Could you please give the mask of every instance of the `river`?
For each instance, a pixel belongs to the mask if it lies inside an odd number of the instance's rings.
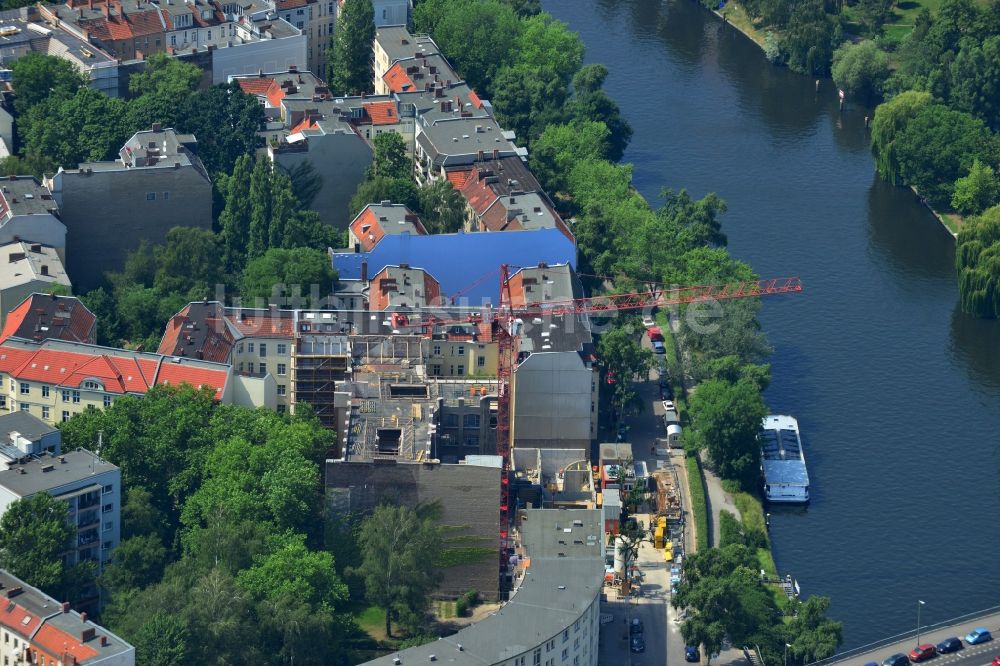
[[[1000,603],[1000,324],[965,317],[959,310],[952,239],[909,192],[876,181],[863,118],[870,110],[850,107],[840,114],[833,84],[825,79],[817,95],[814,80],[770,65],[756,46],[690,0],[543,0],[543,8],[580,33],[587,47],[586,61],[604,63],[610,71],[606,86],[636,131],[624,160],[635,163],[635,186],[655,205],[661,187],[686,188],[697,197],[714,190],[730,205],[723,221],[731,252],[764,276],[799,275],[806,292],[767,301],[760,319],[776,350],[766,400],[773,412],[796,415],[802,428],[812,484],[812,502],[807,511],[774,513],[772,520],[774,552],[779,569],[798,578],[804,593],[831,596],[830,615],[844,622],[844,649],[916,627],[918,598],[926,602],[921,618],[925,625]]]

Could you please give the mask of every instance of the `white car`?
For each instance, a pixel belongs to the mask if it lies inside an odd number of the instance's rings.
[[[656,325],[655,321],[651,315],[644,315],[642,320],[644,328],[648,328]]]
[[[670,400],[662,400],[662,404],[665,411],[674,411],[676,410],[674,402]]]

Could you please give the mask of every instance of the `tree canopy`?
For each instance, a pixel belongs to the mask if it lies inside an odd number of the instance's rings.
[[[714,379],[703,382],[689,400],[689,410],[692,426],[685,437],[694,448],[705,449],[721,477],[740,481],[744,488],[754,488],[759,475],[759,445],[757,437],[767,410],[761,397],[759,385],[742,378],[734,383],[719,379]]]
[[[374,10],[371,0],[345,0],[340,10],[337,29],[331,38],[329,57],[330,87],[335,93],[353,95],[372,91],[374,82],[371,61],[372,44],[375,36]]]
[[[10,504],[0,519],[0,566],[27,583],[54,594],[59,594],[65,582],[66,571],[62,556],[75,538],[75,532],[69,522],[67,504],[45,493],[38,493],[30,497],[16,500]]]

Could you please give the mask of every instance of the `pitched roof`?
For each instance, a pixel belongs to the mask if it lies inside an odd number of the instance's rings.
[[[224,320],[221,305],[216,302],[207,303],[197,302],[189,304],[169,320],[157,351],[161,354],[172,356],[182,355],[220,363],[227,363],[235,341]]]
[[[366,103],[363,106],[373,125],[397,124],[399,121],[395,102],[389,101],[380,102]]]
[[[83,662],[99,655],[98,651],[92,648],[77,637],[46,623],[41,627],[32,640],[40,648],[51,655],[61,655],[68,654],[73,656],[77,662]]]
[[[383,76],[383,80],[391,92],[402,92],[414,89],[414,84],[407,74],[404,67],[400,63],[396,63],[389,68]]]
[[[3,328],[0,332],[0,342],[12,336],[37,340],[52,338],[93,344],[95,341],[96,317],[78,298],[35,293],[28,297],[8,314]]]
[[[255,77],[251,78],[238,78],[237,80],[243,92],[247,94],[256,95],[266,95],[268,90],[275,80],[268,77]]]
[[[446,173],[447,178],[456,190],[461,190],[469,180],[473,173],[473,168],[465,168],[461,169],[448,170]]]
[[[4,604],[0,604],[0,623],[8,629],[16,632],[26,638],[31,636],[41,623],[41,619],[37,614],[31,613],[16,603],[10,602]]]
[[[294,333],[294,320],[289,316],[285,314],[289,311],[277,311],[273,312],[256,310],[227,311],[226,320],[244,337],[292,337]]]

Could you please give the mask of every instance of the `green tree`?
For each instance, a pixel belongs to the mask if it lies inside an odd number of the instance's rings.
[[[492,97],[498,90],[494,85],[495,74],[503,67],[516,61],[518,42],[521,30],[521,22],[511,7],[496,0],[468,0],[445,4],[432,33],[443,52],[449,55],[459,73],[471,87]]]
[[[87,79],[69,60],[36,52],[31,52],[16,60],[11,64],[12,76],[12,85],[16,93],[14,109],[18,116],[22,116],[34,106],[47,99],[66,99],[74,96],[77,90],[87,85]]]
[[[763,420],[767,413],[759,388],[755,383],[742,379],[735,383],[718,380],[709,380],[700,385],[689,401],[689,411],[692,425],[685,437],[695,448],[704,449],[723,478],[740,481],[744,488],[754,488],[759,472],[759,446],[757,438]]]
[[[609,71],[603,65],[595,64],[582,67],[573,78],[574,96],[564,105],[567,116],[578,122],[602,122],[609,129],[609,140],[606,158],[616,162],[621,159],[633,133],[631,126],[621,115],[619,107],[603,89],[603,84]]]
[[[405,205],[412,210],[420,210],[420,195],[417,187],[411,178],[390,178],[378,176],[372,179],[366,179],[359,184],[349,204],[349,216],[352,220],[368,203],[378,203],[385,200]]]
[[[976,158],[971,166],[967,175],[960,178],[955,182],[954,191],[951,200],[951,205],[955,210],[963,215],[979,214],[1000,200],[1000,184],[993,169]]]
[[[1000,129],[1000,34],[994,34],[981,43],[966,38],[950,67],[951,91],[949,102],[957,109],[969,112],[981,119],[995,131]]]
[[[12,502],[0,519],[0,566],[27,583],[55,594],[64,583],[65,571],[62,556],[69,546],[71,539],[75,539],[75,533],[69,522],[67,504],[43,492]]]
[[[967,218],[958,236],[956,254],[956,263],[959,275],[959,284],[962,311],[984,318],[1000,318],[1000,206],[993,206],[978,217]]]
[[[331,39],[329,54],[330,85],[332,90],[338,94],[358,94],[373,91],[373,76],[371,64],[372,46],[375,34],[374,12],[371,0],[346,0],[340,10],[337,29]]]
[[[796,601],[792,610],[792,618],[785,627],[790,648],[789,653],[802,663],[808,663],[832,657],[842,642],[842,623],[825,617],[830,604],[830,599],[822,596],[811,596],[803,602]]]
[[[871,127],[871,141],[877,170],[882,179],[894,184],[899,181],[899,166],[896,145],[897,138],[905,129],[911,120],[932,103],[932,97],[928,92],[908,91],[900,94],[877,107]]]
[[[418,188],[418,205],[417,210],[426,229],[431,234],[453,233],[462,229],[466,218],[466,201],[462,194],[455,189],[449,180],[439,180]]]
[[[614,374],[616,379],[613,400],[618,410],[622,409],[630,396],[629,393],[632,389],[632,383],[638,379],[643,379],[648,375],[653,363],[653,355],[651,351],[640,346],[634,333],[629,332],[627,328],[619,326],[601,335],[598,344],[598,354],[608,375]]]
[[[27,157],[38,159],[41,155],[66,168],[74,168],[81,162],[110,159],[120,149],[127,137],[128,132],[123,125],[126,104],[123,100],[109,97],[100,92],[87,87],[81,87],[70,97],[51,96],[31,107],[21,119],[20,129],[24,152]]]
[[[563,119],[563,106],[567,96],[567,85],[555,72],[547,68],[520,64],[501,68],[496,74],[492,99],[498,121],[503,127],[512,129],[521,141],[531,143],[541,134],[544,128]]]
[[[256,132],[263,126],[264,109],[255,96],[245,94],[237,82],[226,85],[217,85],[190,95],[181,103],[176,128],[194,134],[198,141],[198,155],[209,174],[232,173],[236,160],[242,155],[253,155],[260,141]]]
[[[833,78],[839,88],[853,98],[858,98],[864,101],[870,101],[880,97],[890,73],[889,56],[872,41],[865,41],[858,43],[846,42],[834,52],[832,70]]]
[[[166,550],[159,537],[153,534],[125,538],[115,549],[112,562],[106,566],[98,581],[101,587],[113,594],[126,592],[134,588],[141,588],[156,583],[161,579],[166,562]]]
[[[947,206],[953,193],[955,181],[969,168],[977,157],[987,164],[996,163],[998,154],[998,139],[985,126],[982,121],[964,112],[953,110],[941,104],[933,104],[923,108],[914,116],[895,140],[894,147],[900,175],[905,182],[914,186],[935,205]]]
[[[882,33],[883,26],[890,18],[894,0],[858,0],[855,11],[867,35],[874,37]]]
[[[583,63],[584,44],[578,34],[570,30],[564,22],[555,19],[549,14],[536,12],[533,16],[522,21],[521,31],[517,43],[517,64],[530,69],[543,69],[548,70],[567,85]]]
[[[223,248],[222,253],[222,261],[225,270],[232,273],[239,271],[246,263],[249,240],[249,225],[251,210],[251,200],[246,195],[250,187],[250,181],[253,170],[250,155],[246,154],[237,157],[232,175],[222,175],[216,184],[224,201],[224,207],[219,216],[220,235]]]
[[[804,0],[800,2],[790,3],[792,10],[784,31],[781,50],[786,56],[788,67],[795,71],[810,74],[821,74],[829,71],[832,58],[834,35],[833,24],[825,11],[823,0]]]
[[[397,620],[413,630],[422,624],[428,605],[428,595],[437,585],[440,579],[440,572],[434,565],[442,546],[440,529],[429,516],[422,516],[415,508],[400,506],[380,505],[361,524],[358,539],[362,555],[362,563],[354,572],[364,580],[367,601],[384,609],[386,614],[385,627],[387,636],[391,636],[392,623]]]
[[[146,58],[144,70],[129,76],[129,91],[133,96],[148,95],[159,95],[174,101],[185,98],[197,89],[204,75],[204,71],[196,65],[179,60],[164,53],[157,53]]]
[[[300,306],[320,307],[315,298],[325,298],[332,293],[336,277],[329,258],[325,250],[301,247],[291,249],[271,248],[262,256],[249,261],[240,278],[240,291],[243,302],[249,304],[259,300],[270,303],[276,298],[280,301],[298,301]]]
[[[394,179],[410,179],[413,174],[413,161],[406,152],[406,144],[402,137],[394,132],[384,132],[375,136],[373,140],[374,150],[374,158],[366,173],[366,178],[371,179],[378,177]]]
[[[140,628],[135,639],[136,655],[137,662],[149,666],[185,666],[191,663],[194,656],[188,648],[189,634],[186,624],[181,618],[163,611],[157,611]]]
[[[553,193],[566,191],[568,175],[576,163],[586,160],[606,159],[610,134],[606,125],[601,122],[582,122],[573,124],[549,124],[537,140],[533,142],[529,158],[532,171],[546,190]]]
[[[263,159],[258,159],[251,174],[249,193],[250,216],[248,232],[247,249],[247,258],[252,260],[263,255],[269,246],[270,230],[272,218],[272,209],[274,201],[272,195],[273,167],[269,160]]]
[[[218,236],[209,230],[192,227],[174,227],[167,232],[165,244],[154,248],[156,271],[153,283],[154,287],[163,293],[178,292],[190,295],[200,291],[203,297],[208,297],[214,293],[215,285],[221,283],[222,275],[219,260],[221,249]]]
[[[31,175],[41,179],[44,174],[49,173],[53,173],[58,169],[58,165],[46,156],[37,154],[25,156],[10,155],[0,159],[0,176]]]

